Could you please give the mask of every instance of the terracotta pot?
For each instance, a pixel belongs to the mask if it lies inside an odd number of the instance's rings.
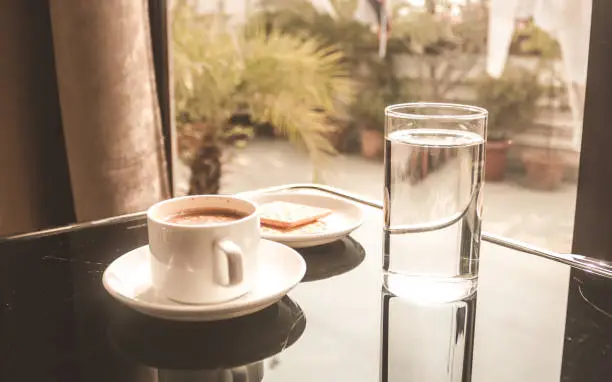
[[[379,157],[382,153],[383,149],[383,141],[384,139],[382,131],[367,129],[361,129],[361,150],[362,156],[366,158],[371,159]]]
[[[527,185],[532,188],[542,190],[553,190],[559,187],[563,180],[565,169],[565,162],[564,158],[557,154],[543,151],[539,152],[526,152],[521,156],[526,170],[526,175]]]
[[[485,160],[485,180],[489,182],[494,181],[502,181],[504,177],[507,160],[507,154],[512,141],[509,140],[502,140],[498,141],[488,141],[485,146],[486,155]]]

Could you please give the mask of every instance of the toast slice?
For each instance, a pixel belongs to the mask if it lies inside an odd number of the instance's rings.
[[[259,212],[262,224],[272,227],[284,229],[290,229],[314,222],[333,213],[328,209],[303,205],[289,202],[277,201],[261,205]]]
[[[261,230],[262,233],[270,234],[283,235],[308,235],[325,233],[328,227],[327,223],[323,218],[314,222],[305,224],[294,228],[282,228],[274,227],[267,225],[262,225]]]

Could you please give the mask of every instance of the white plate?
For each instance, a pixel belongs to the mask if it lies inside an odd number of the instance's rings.
[[[329,243],[340,239],[346,236],[362,224],[364,217],[364,212],[360,207],[346,200],[332,196],[310,192],[294,191],[286,191],[288,192],[266,193],[247,196],[248,199],[260,205],[276,201],[292,202],[304,205],[325,208],[332,210],[332,214],[322,219],[325,223],[325,230],[320,233],[272,233],[262,231],[261,236],[263,238],[285,244],[294,248],[302,248],[315,246]]]
[[[227,319],[250,314],[265,308],[277,302],[301,281],[306,272],[306,265],[302,257],[294,250],[284,245],[266,240],[260,240],[258,255],[259,270],[253,290],[245,295],[233,300],[218,304],[192,305],[178,303],[157,294],[151,283],[149,260],[150,254],[148,245],[137,248],[123,255],[110,264],[103,275],[103,285],[110,295],[119,301],[142,313],[159,318],[182,321],[209,321]]]

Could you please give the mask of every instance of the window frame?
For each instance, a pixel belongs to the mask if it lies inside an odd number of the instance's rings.
[[[612,150],[612,128],[607,126],[612,120],[612,110],[607,101],[612,99],[612,51],[608,44],[612,42],[612,25],[609,21],[607,15],[612,14],[612,2],[605,0],[593,0],[588,69],[580,156],[577,185],[577,193],[572,244],[572,252],[604,260],[612,261],[612,206],[606,204],[612,194],[612,161],[601,160]],[[153,52],[153,56],[167,162],[167,168],[171,185],[171,191],[174,196],[174,167],[177,161],[177,152],[172,99],[172,85],[170,56],[169,3],[165,0],[149,0],[149,11]]]
[[[609,125],[612,120],[612,108],[609,100],[612,100],[612,51],[609,44],[612,43],[612,25],[609,21],[609,16],[612,12],[612,2],[605,0],[593,0],[587,79],[577,190],[577,194],[572,245],[572,252],[604,260],[612,261],[612,205],[609,201],[612,194],[612,160],[605,160],[607,154],[612,153],[612,129]]]

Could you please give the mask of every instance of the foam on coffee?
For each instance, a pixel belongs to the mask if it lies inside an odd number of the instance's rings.
[[[239,220],[246,216],[234,210],[222,209],[191,209],[189,210],[185,210],[177,214],[169,216],[164,219],[166,222],[185,225],[203,225],[228,222]]]

